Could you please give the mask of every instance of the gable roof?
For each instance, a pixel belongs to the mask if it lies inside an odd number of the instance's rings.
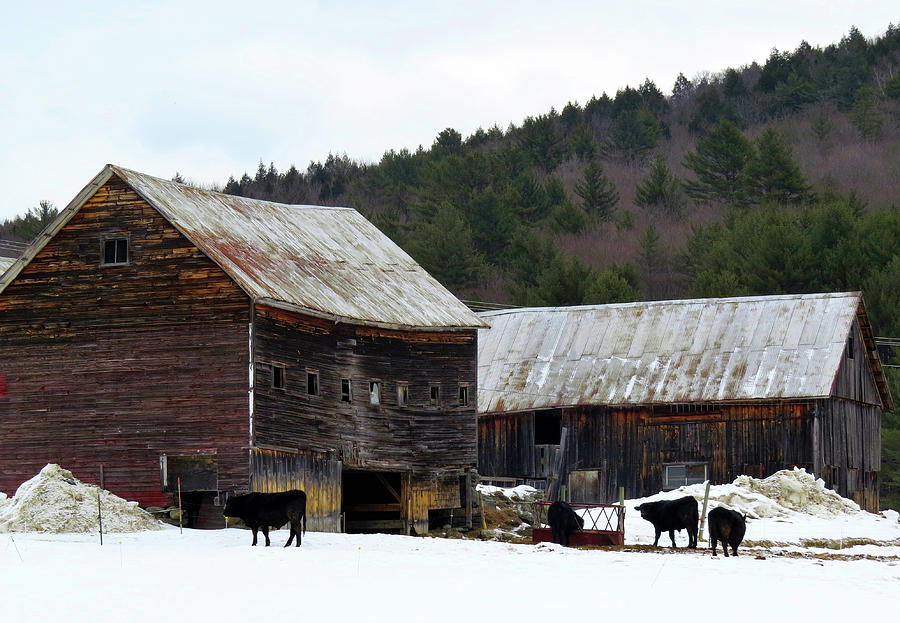
[[[519,309],[479,313],[492,327],[479,331],[478,413],[525,410],[578,405],[625,405],[830,397],[852,323],[859,313],[865,316],[860,292],[662,301],[578,307]],[[884,405],[891,405],[877,354],[869,359]],[[861,324],[869,353],[874,352],[874,341],[867,321]]]
[[[357,211],[349,208],[289,205],[234,196],[179,184],[108,164],[73,200],[27,250],[19,263],[0,279],[0,292],[72,217],[90,197],[114,175],[119,177],[222,269],[254,300],[315,316],[353,323],[395,328],[436,329],[474,328],[487,326],[478,317]]]

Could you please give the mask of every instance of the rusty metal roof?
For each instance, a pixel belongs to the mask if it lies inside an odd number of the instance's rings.
[[[581,405],[625,405],[829,397],[851,326],[861,304],[861,293],[838,293],[663,301],[561,308],[530,308],[479,313],[492,327],[479,331],[478,410],[483,413]]]
[[[356,211],[350,208],[290,205],[233,196],[183,185],[108,164],[82,191],[26,253],[29,260],[112,175],[117,175],[235,280],[251,299],[341,321],[388,327],[425,329],[470,328],[486,326],[481,320],[392,241]],[[0,282],[1,291],[13,277],[6,275]]]

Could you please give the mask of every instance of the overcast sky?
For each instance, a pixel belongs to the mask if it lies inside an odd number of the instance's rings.
[[[288,2],[22,2],[0,1],[0,219],[10,218],[47,199],[61,209],[108,162],[168,179],[176,173],[202,183],[225,183],[230,175],[253,174],[260,159],[283,170],[293,164],[302,169],[332,152],[376,162],[385,150],[429,146],[439,131],[452,126],[466,136],[479,127],[507,124],[557,108],[651,78],[668,95],[679,71],[690,77],[766,59],[773,47],[791,51],[804,39],[816,47],[839,41],[854,24],[867,38],[882,34],[890,22],[900,22],[896,1],[682,1],[454,2],[425,3]]]

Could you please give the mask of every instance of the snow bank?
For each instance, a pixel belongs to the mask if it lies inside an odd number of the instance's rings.
[[[506,488],[488,485],[478,484],[475,489],[485,495],[492,495],[500,493],[512,500],[532,500],[536,498],[536,494],[542,494],[539,490],[527,485],[521,485],[511,488]]]
[[[137,502],[127,501],[96,486],[85,484],[76,479],[71,472],[55,464],[48,464],[36,476],[20,485],[12,499],[0,493],[0,532],[90,533],[98,531],[98,494],[104,532],[117,533],[161,529],[162,525],[151,515],[138,507]]]
[[[842,497],[834,491],[826,488],[823,480],[817,479],[803,468],[795,468],[791,470],[782,470],[764,479],[758,479],[744,475],[738,477],[730,484],[710,486],[708,510],[717,506],[727,506],[753,519],[789,517],[798,513],[826,519],[860,512],[860,506],[851,500]],[[634,501],[638,503],[660,499],[673,499],[689,494],[701,502],[704,495],[705,484],[695,484]]]

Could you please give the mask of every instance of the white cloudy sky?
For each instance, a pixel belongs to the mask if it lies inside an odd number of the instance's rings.
[[[818,46],[838,41],[853,24],[869,37],[884,33],[889,23],[900,21],[896,2],[868,0],[850,2],[743,0],[508,2],[408,2],[386,3],[289,1],[31,2],[0,0],[0,219],[13,217],[46,198],[61,208],[108,162],[167,178],[177,172],[203,183],[224,183],[229,176],[254,171],[260,159],[283,170],[293,163],[301,169],[335,151],[362,160],[377,160],[386,149],[430,145],[435,135],[448,125],[467,135],[479,127],[502,126],[556,108],[651,78],[667,93],[679,71],[689,76],[766,59],[772,47],[791,51],[804,39]]]

